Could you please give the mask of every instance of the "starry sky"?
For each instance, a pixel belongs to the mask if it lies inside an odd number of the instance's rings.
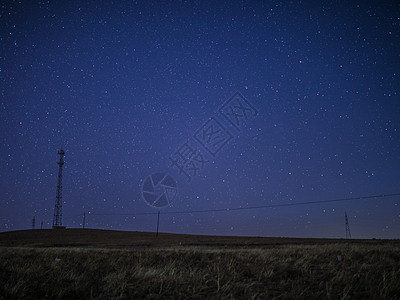
[[[8,1],[2,1],[0,9],[0,81],[1,97],[0,120],[0,231],[31,229],[34,215],[37,228],[51,228],[56,197],[58,149],[65,149],[63,173],[63,226],[82,227],[82,214],[86,214],[86,227],[122,230],[154,231],[160,210],[160,231],[197,234],[306,237],[345,237],[345,211],[353,238],[400,238],[400,196],[396,196],[302,205],[298,203],[400,193],[400,5],[393,1],[60,1]],[[153,208],[143,200],[142,190],[145,179],[155,173],[167,174],[177,182],[177,194],[167,207]],[[177,158],[186,158],[184,167],[173,163]],[[197,165],[198,169],[189,169],[189,160]],[[246,209],[250,207],[282,205],[292,205]],[[226,208],[244,208],[239,210],[217,211]]]

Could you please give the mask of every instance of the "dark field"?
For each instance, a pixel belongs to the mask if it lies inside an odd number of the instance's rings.
[[[147,298],[154,299],[183,298],[226,299],[400,299],[400,240],[350,240],[238,237],[199,236],[168,234],[161,233],[157,239],[153,233],[125,232],[85,229],[69,229],[65,230],[32,230],[0,233],[0,299],[28,298],[33,299],[65,298],[93,299],[136,299]]]

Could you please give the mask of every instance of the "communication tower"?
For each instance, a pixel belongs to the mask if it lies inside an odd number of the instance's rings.
[[[64,162],[63,158],[65,154],[64,150],[62,148],[58,151],[58,155],[60,156],[60,159],[58,163],[59,166],[58,179],[56,197],[54,212],[53,223],[53,229],[58,228],[66,228],[62,226],[62,168],[64,164]]]

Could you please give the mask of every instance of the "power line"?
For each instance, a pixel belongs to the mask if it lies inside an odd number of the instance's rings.
[[[292,203],[276,204],[256,206],[244,207],[226,208],[214,209],[202,210],[180,211],[163,212],[163,214],[189,214],[198,213],[219,212],[223,212],[243,210],[247,210],[269,208],[274,208],[285,207],[306,205],[321,204],[337,202],[354,201],[359,200],[363,200],[377,198],[385,198],[389,197],[400,196],[400,193],[394,193],[392,194],[385,194],[356,197],[336,199],[311,201]],[[155,215],[159,212],[149,212],[147,213],[117,213],[95,214],[89,214],[92,216],[128,216],[151,215]]]

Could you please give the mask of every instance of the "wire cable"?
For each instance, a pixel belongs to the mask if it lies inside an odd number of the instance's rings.
[[[291,203],[274,204],[257,206],[241,207],[227,208],[213,209],[201,210],[179,211],[169,211],[163,212],[163,214],[192,214],[197,213],[220,212],[225,212],[243,210],[247,210],[269,208],[274,208],[285,207],[306,205],[321,204],[337,202],[353,201],[360,200],[372,199],[377,198],[385,198],[389,197],[400,196],[400,193],[394,193],[392,194],[385,194],[365,196],[357,197],[345,198],[326,200],[321,200],[301,202]],[[129,216],[152,215],[157,215],[159,212],[150,212],[146,213],[107,213],[101,214],[91,213],[87,216]]]

